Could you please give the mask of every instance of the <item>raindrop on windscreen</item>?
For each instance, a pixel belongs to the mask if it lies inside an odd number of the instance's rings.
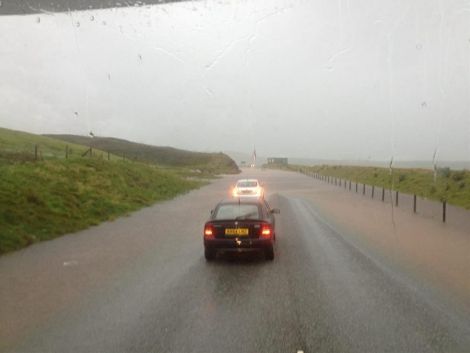
[[[90,16],[90,21],[94,21],[94,19],[95,19],[93,15]]]

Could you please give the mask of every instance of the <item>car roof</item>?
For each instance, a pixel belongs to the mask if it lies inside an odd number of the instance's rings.
[[[241,179],[237,180],[237,184],[239,182],[258,182],[258,179]]]

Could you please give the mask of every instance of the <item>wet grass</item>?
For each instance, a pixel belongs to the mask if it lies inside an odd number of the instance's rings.
[[[189,168],[202,174],[210,175],[217,174],[235,174],[240,172],[235,162],[228,156],[222,153],[208,153],[183,150],[170,147],[155,146],[132,142],[121,139],[105,137],[91,137],[72,135],[46,135],[50,137],[68,142],[88,146],[112,153],[118,156],[124,156],[128,159],[151,163],[169,167],[180,167]]]
[[[38,135],[2,128],[0,128],[0,164],[39,160],[58,159],[66,159],[66,154],[69,159],[80,158],[89,150],[88,146],[65,142],[44,136]],[[107,152],[98,149],[93,151],[93,158],[108,158]],[[123,159],[112,154],[108,157],[112,159]]]
[[[129,161],[110,161],[95,159],[76,159],[72,160],[54,160],[19,163],[0,166],[0,253],[15,250],[36,242],[51,239],[66,233],[77,231],[150,205],[157,201],[166,200],[202,185],[202,181],[188,179],[173,171],[163,170],[155,166]]]
[[[93,149],[93,154],[83,157],[90,147],[57,140],[47,137],[0,128],[0,254],[19,249],[36,242],[52,239],[61,235],[83,229],[120,216],[162,200],[166,200],[205,184],[205,179],[215,177],[208,171],[203,172],[191,168],[162,166],[130,160],[111,154],[108,161],[108,153],[98,149]],[[66,147],[68,151],[68,159],[65,158]],[[35,155],[35,145],[39,151]]]
[[[470,209],[470,171],[464,170],[452,170],[448,168],[440,168],[435,171],[424,169],[393,168],[393,169],[374,167],[342,166],[321,165],[315,166],[295,166],[291,165],[285,168],[298,171],[303,170],[312,173],[349,180],[363,184],[372,185],[386,188],[409,194],[415,194],[419,196],[438,201],[446,201],[451,204],[468,209]]]

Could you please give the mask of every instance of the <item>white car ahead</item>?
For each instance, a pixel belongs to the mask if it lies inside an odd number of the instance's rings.
[[[264,198],[264,191],[261,185],[257,179],[239,179],[233,188],[232,195],[234,197],[249,197]]]

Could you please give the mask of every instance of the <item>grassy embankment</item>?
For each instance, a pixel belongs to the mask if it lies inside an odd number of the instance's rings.
[[[187,178],[195,173],[182,167],[175,168],[127,160],[112,154],[108,160],[108,154],[100,150],[95,150],[93,156],[82,157],[89,147],[64,142],[47,137],[24,133],[0,128],[0,254],[21,248],[35,242],[51,239],[63,234],[79,230],[119,216],[149,205],[157,201],[168,199],[204,184],[204,179]],[[39,146],[38,160],[35,159],[34,149],[35,144]],[[66,144],[70,155],[65,159]]]
[[[392,168],[392,173],[389,168],[370,167],[321,165],[315,166],[297,166],[289,165],[287,169],[297,171],[301,170],[326,176],[334,177],[349,180],[363,184],[372,185],[386,188],[409,194],[415,194],[419,196],[438,201],[446,200],[450,204],[470,209],[470,172],[465,170],[451,170],[448,168],[440,168],[435,172],[431,170],[423,169]]]
[[[222,153],[207,153],[187,151],[170,147],[165,147],[148,145],[115,138],[99,137],[90,138],[85,136],[67,135],[46,135],[56,139],[87,146],[110,152],[119,156],[124,156],[129,159],[175,168],[189,168],[192,172],[206,177],[210,177],[216,174],[236,173],[239,172],[237,165],[231,158]]]

